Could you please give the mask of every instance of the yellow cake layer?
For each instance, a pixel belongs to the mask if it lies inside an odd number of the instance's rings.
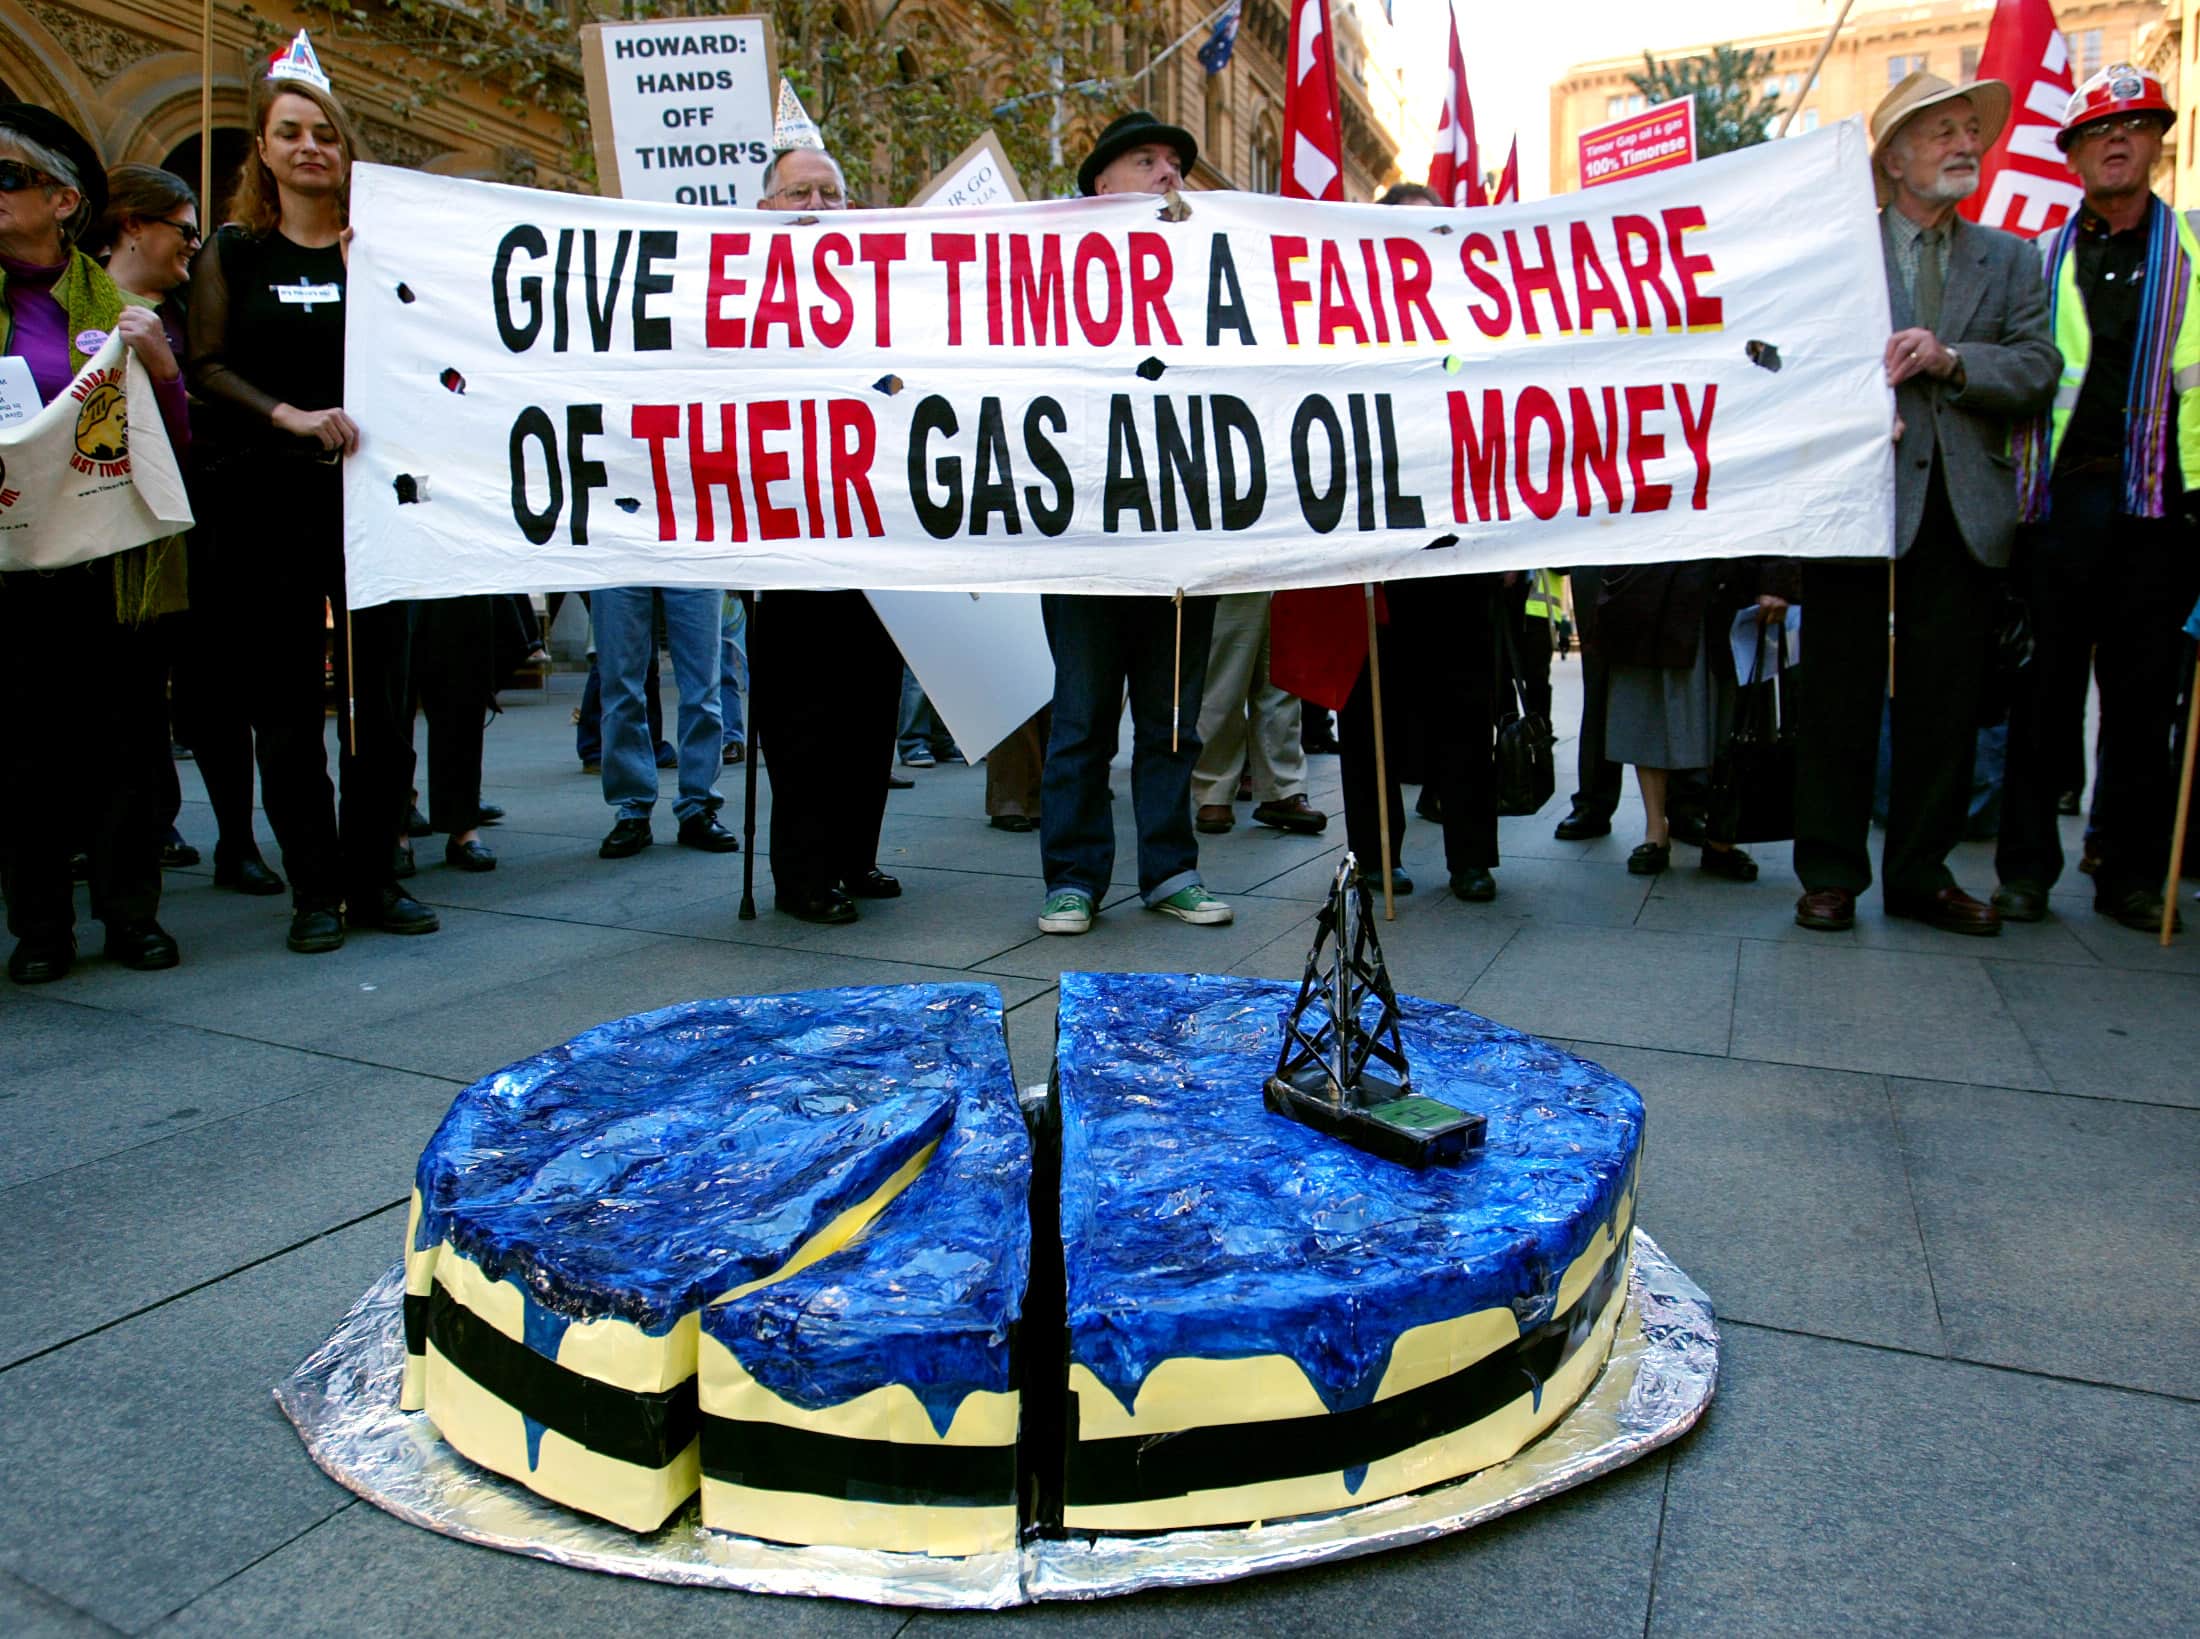
[[[946,1507],[850,1501],[805,1493],[757,1489],[705,1476],[701,1480],[703,1523],[710,1528],[771,1541],[800,1545],[836,1545],[860,1549],[957,1557],[1012,1549],[1017,1539],[1017,1506],[1012,1496],[997,1507]]]
[[[541,1435],[536,1464],[529,1466],[525,1422],[520,1412],[473,1381],[430,1343],[423,1366],[427,1416],[445,1440],[471,1461],[523,1484],[541,1496],[639,1532],[655,1531],[696,1490],[699,1478],[699,1443],[693,1440],[663,1468],[653,1470],[605,1456],[546,1428]]]
[[[1019,1395],[1015,1392],[972,1391],[960,1403],[944,1437],[937,1433],[920,1399],[907,1385],[892,1382],[843,1402],[815,1409],[800,1406],[755,1380],[726,1345],[706,1333],[700,1340],[698,1399],[704,1415],[743,1421],[766,1422],[832,1436],[924,1446],[1010,1446],[1016,1442],[1019,1424]]]
[[[1555,1424],[1588,1389],[1605,1362],[1627,1295],[1626,1266],[1622,1264],[1612,1293],[1590,1336],[1542,1387],[1540,1400],[1530,1391],[1466,1428],[1433,1438],[1396,1455],[1369,1463],[1360,1487],[1348,1490],[1341,1472],[1194,1492],[1173,1498],[1097,1506],[1065,1505],[1064,1526],[1085,1531],[1152,1531],[1274,1520],[1356,1507],[1460,1478],[1506,1460]],[[1227,1397],[1209,1402],[1209,1423],[1216,1408],[1236,1408]]]

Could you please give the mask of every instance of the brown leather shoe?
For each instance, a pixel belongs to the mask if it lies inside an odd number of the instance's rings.
[[[1795,920],[1798,926],[1817,931],[1846,931],[1854,927],[1855,895],[1845,890],[1829,888],[1805,891],[1796,902]]]
[[[1297,834],[1318,834],[1326,828],[1328,815],[1314,808],[1302,792],[1289,798],[1275,799],[1257,806],[1251,815],[1257,823]]]
[[[1972,936],[1998,936],[2002,928],[2002,917],[1991,905],[1977,900],[1951,884],[1925,897],[1886,895],[1884,907],[1888,915],[1923,921],[1942,931]]]
[[[1195,827],[1199,832],[1211,834],[1225,833],[1233,829],[1235,821],[1233,808],[1227,804],[1204,804],[1199,806],[1195,815]]]

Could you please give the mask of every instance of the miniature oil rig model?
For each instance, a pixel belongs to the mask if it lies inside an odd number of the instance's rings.
[[[1284,1022],[1284,1040],[1277,1067],[1264,1086],[1269,1109],[1379,1156],[1417,1168],[1461,1162],[1484,1139],[1485,1118],[1414,1092],[1398,1029],[1398,1004],[1375,933],[1371,903],[1354,855],[1348,851],[1341,860],[1328,902],[1321,911],[1297,998]]]

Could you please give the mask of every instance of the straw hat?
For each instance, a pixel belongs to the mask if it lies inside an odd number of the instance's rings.
[[[1937,105],[1960,98],[1968,99],[1980,121],[1982,154],[1993,146],[2006,124],[2011,108],[2011,94],[2006,84],[1995,79],[1979,79],[1958,86],[1922,70],[1911,74],[1892,87],[1870,115],[1869,128],[1873,143],[1872,166],[1879,204],[1885,205],[1893,196],[1893,185],[1879,163],[1888,141],[1913,117]]]

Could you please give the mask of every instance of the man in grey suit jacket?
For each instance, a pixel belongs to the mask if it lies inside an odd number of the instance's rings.
[[[1956,215],[1957,204],[1977,188],[1981,159],[2008,118],[2009,91],[1996,80],[1957,86],[1920,72],[1893,87],[1871,117],[1893,330],[1884,355],[1887,378],[1896,391],[1896,563],[1892,576],[1881,560],[1806,560],[1801,597],[1810,638],[1800,706],[1795,867],[1804,888],[1795,917],[1802,927],[1833,932],[1853,926],[1856,899],[1872,880],[1867,841],[1882,701],[1888,679],[1890,590],[1894,633],[1893,781],[1881,872],[1885,910],[1952,932],[1992,936],[2001,930],[1997,912],[1957,887],[1945,861],[1965,825],[1976,726],[2001,573],[2008,566],[2019,512],[2008,442],[2012,423],[2047,407],[2060,373],[2033,250],[2013,235],[1972,225]]]

